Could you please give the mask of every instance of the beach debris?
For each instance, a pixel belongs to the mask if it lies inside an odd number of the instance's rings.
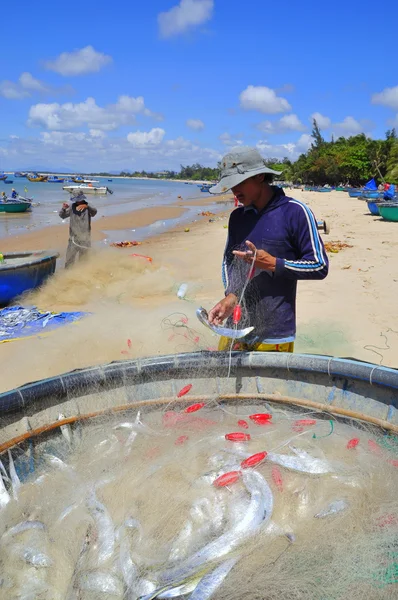
[[[352,248],[353,246],[344,242],[338,241],[334,241],[330,242],[326,242],[324,245],[326,251],[332,253],[337,253],[346,248]]]
[[[345,265],[347,266],[343,266],[342,269],[343,270],[349,270],[351,267],[351,265]]]
[[[188,284],[186,283],[182,283],[179,288],[177,293],[177,297],[181,299],[184,299],[185,296],[188,288]]]
[[[116,247],[120,248],[131,247],[135,246],[142,245],[142,242],[134,241],[122,241],[120,242],[115,242],[110,244],[111,247]]]
[[[129,256],[142,258],[144,259],[151,263],[153,262],[153,259],[151,257],[144,255],[134,253]]]
[[[203,212],[197,214],[200,216],[208,217],[211,216],[215,216],[215,213],[213,213],[209,211],[201,211]]]
[[[185,228],[184,231],[185,232],[190,232],[190,229],[189,228]]]

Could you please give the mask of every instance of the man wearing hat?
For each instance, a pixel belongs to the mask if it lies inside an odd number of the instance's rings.
[[[312,212],[304,203],[286,196],[281,188],[271,185],[273,176],[281,173],[267,168],[263,159],[255,148],[239,147],[233,149],[222,159],[220,182],[209,190],[213,193],[222,193],[231,190],[242,206],[234,210],[230,216],[227,241],[223,262],[223,278],[226,296],[209,312],[209,322],[220,326],[227,318],[230,326],[238,323],[241,310],[236,308],[239,304],[243,310],[239,327],[250,325],[255,329],[233,348],[243,350],[270,351],[293,351],[296,328],[296,299],[297,281],[303,279],[324,279],[328,273],[328,261],[322,241],[318,233],[317,222]],[[221,338],[219,350],[230,349],[231,341],[227,338]]]
[[[76,191],[73,195],[73,202],[71,206],[67,203],[63,203],[62,208],[58,215],[63,219],[70,218],[69,239],[66,256],[65,265],[65,269],[73,264],[76,258],[80,258],[86,254],[91,245],[91,218],[97,214],[97,209],[88,204],[85,196],[82,191]]]

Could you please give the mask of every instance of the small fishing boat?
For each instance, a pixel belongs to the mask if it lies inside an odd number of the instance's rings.
[[[348,192],[349,196],[349,197],[353,198],[354,197],[358,197],[362,195],[363,194],[363,190],[359,189],[353,189]]]
[[[377,203],[373,200],[367,200],[367,205],[370,213],[375,216],[379,216],[380,215],[379,208],[379,204]]]
[[[77,177],[72,177],[73,182],[79,184],[94,184],[99,183],[99,180],[91,179],[86,179],[80,176],[75,176]]]
[[[5,182],[3,183],[8,184],[13,184],[13,180],[9,180],[7,179],[3,181]]]
[[[15,177],[20,178],[26,177],[26,173],[22,172],[15,172],[14,175]]]
[[[369,192],[365,191],[359,197],[363,199],[378,199],[382,197],[382,196],[383,195],[378,192]]]
[[[64,183],[64,179],[59,177],[55,175],[49,175],[47,181],[50,183]]]
[[[380,215],[383,219],[387,221],[398,222],[398,203],[390,202],[384,202],[379,204],[379,211]]]
[[[0,200],[0,213],[22,213],[26,211],[31,208],[32,203],[27,201],[14,200],[10,200],[2,203]]]
[[[43,250],[37,251],[7,253],[3,255],[4,261],[0,263],[0,306],[4,306],[8,304],[18,296],[29,290],[36,288],[43,284],[46,279],[55,272],[56,264],[56,260],[60,255],[57,253]]]
[[[68,193],[73,193],[77,191],[81,191],[85,194],[95,194],[104,195],[108,193],[113,194],[113,191],[106,186],[97,187],[92,185],[80,184],[82,185],[68,185],[63,187],[63,190],[70,192]]]
[[[47,180],[47,176],[43,175],[40,175],[36,173],[31,173],[27,175],[27,179],[31,182],[43,182]]]
[[[0,181],[4,181],[6,180],[8,175],[6,174],[2,171],[0,171]]]
[[[112,182],[114,180],[112,179],[108,179],[108,182]]]

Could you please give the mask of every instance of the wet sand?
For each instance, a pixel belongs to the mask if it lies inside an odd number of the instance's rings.
[[[221,277],[221,262],[227,234],[226,226],[233,207],[211,219],[204,217],[189,226],[189,232],[182,226],[143,242],[139,249],[105,249],[94,252],[89,260],[68,271],[60,269],[44,288],[28,297],[26,301],[51,310],[90,310],[92,316],[47,336],[0,345],[0,359],[3,369],[1,390],[73,369],[128,358],[215,348],[218,340],[196,320],[195,311],[199,305],[209,309],[223,296]],[[330,254],[330,273],[326,280],[299,282],[298,286],[296,351],[348,357],[390,366],[398,366],[398,330],[394,322],[398,286],[397,247],[397,225],[369,215],[366,203],[339,192],[321,193],[295,191],[294,196],[310,205],[318,219],[327,219],[331,229],[330,235],[323,235],[324,242],[342,242],[352,246]],[[48,236],[52,229],[39,232],[40,247],[51,247]],[[179,285],[184,282],[188,284],[187,300],[179,300],[176,296]],[[16,249],[28,248],[22,237],[9,242]],[[183,327],[172,326],[180,318],[176,312],[186,316],[188,323]],[[152,257],[153,263],[130,255],[135,252]],[[57,228],[67,234],[67,226]],[[128,338],[132,341],[132,349],[127,344]],[[158,217],[160,209],[153,209]]]

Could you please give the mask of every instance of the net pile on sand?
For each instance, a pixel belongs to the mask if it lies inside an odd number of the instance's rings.
[[[214,401],[206,405],[198,404],[120,414],[62,427],[62,431],[34,438],[3,455],[0,522],[0,599],[74,600],[160,598],[284,600],[345,600],[397,598],[398,592],[398,514],[396,438],[375,435],[375,431],[325,419],[321,415],[296,412],[262,404],[222,405]]]

